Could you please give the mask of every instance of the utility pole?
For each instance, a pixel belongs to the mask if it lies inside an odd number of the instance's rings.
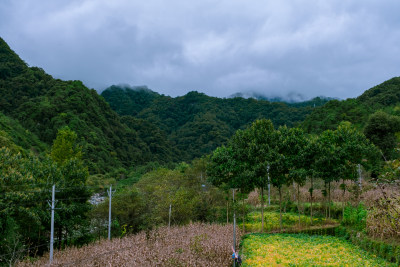
[[[358,168],[359,178],[359,187],[361,191],[362,189],[362,179],[361,166],[362,165],[358,164]]]
[[[170,230],[171,218],[171,205],[170,203],[169,210],[169,228]]]
[[[51,228],[50,245],[50,259],[49,257],[50,264],[51,266],[53,259],[53,255],[54,237],[54,214],[56,201],[55,198],[55,185],[53,185],[52,188],[52,200],[50,205],[50,202],[48,203],[51,209]]]
[[[236,257],[236,221],[235,212],[234,203],[235,189],[233,189],[233,246],[235,255]],[[235,257],[234,259],[234,267],[235,267]]]
[[[109,190],[107,190],[107,191],[109,198],[109,215],[108,232],[108,240],[112,239],[111,238],[111,211],[112,195],[113,191],[112,190],[112,186],[111,184]]]
[[[269,171],[270,167],[269,163],[267,167],[268,179],[268,203],[269,207],[271,205],[270,200],[270,178]]]

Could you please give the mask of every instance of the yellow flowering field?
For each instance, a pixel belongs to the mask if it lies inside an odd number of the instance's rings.
[[[242,244],[243,262],[242,267],[269,266],[364,266],[397,266],[395,265],[364,251],[348,242],[337,237],[299,234],[252,234],[245,237]]]
[[[247,232],[252,232],[261,231],[262,224],[261,221],[261,212],[252,212],[247,215],[245,223],[245,228]],[[280,216],[279,212],[274,212],[270,211],[268,212],[264,212],[264,230],[267,231],[278,230],[280,227],[279,219],[280,221]],[[292,228],[298,225],[299,219],[298,214],[292,213],[282,213],[282,220],[283,228],[288,229]],[[300,220],[301,225],[311,225],[311,219],[309,216],[301,215]],[[313,218],[313,225],[321,225],[325,224],[325,220],[320,218]],[[242,226],[242,224],[239,219],[239,225]]]

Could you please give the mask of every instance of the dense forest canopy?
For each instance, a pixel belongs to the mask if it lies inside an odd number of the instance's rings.
[[[225,143],[237,130],[246,127],[257,118],[270,118],[277,126],[286,125],[291,127],[300,123],[316,107],[324,105],[328,100],[318,97],[308,101],[296,103],[270,102],[266,100],[259,100],[252,98],[246,99],[241,97],[237,97],[224,99],[213,97],[194,91],[179,97],[172,97],[159,94],[150,90],[146,87],[139,87],[133,88],[126,86],[117,86],[113,85],[101,93],[111,108],[121,115],[130,116],[144,120],[152,124],[166,134],[167,140],[177,148],[180,160],[188,161],[209,153],[220,145]]]
[[[257,119],[265,118],[271,120],[275,127],[284,125],[291,127],[300,125],[307,133],[320,133],[328,129],[335,130],[341,121],[349,121],[362,132],[370,121],[370,115],[380,110],[392,116],[400,116],[400,107],[396,106],[400,99],[400,78],[394,78],[372,88],[359,97],[341,101],[318,97],[308,101],[296,103],[272,102],[260,99],[236,97],[221,99],[193,91],[179,97],[165,96],[152,91],[145,86],[132,87],[128,86],[112,86],[101,93],[101,97],[94,89],[89,89],[79,81],[63,81],[52,77],[37,67],[30,67],[13,52],[4,40],[0,39],[0,119],[2,143],[12,140],[15,145],[27,151],[31,150],[38,154],[45,152],[52,143],[59,129],[67,125],[76,133],[83,150],[83,159],[89,167],[90,173],[105,173],[115,168],[141,165],[150,162],[166,163],[188,161],[210,153],[216,148],[225,143],[239,129],[243,129]],[[376,134],[374,128],[368,127],[367,136],[383,144],[377,138],[382,135]],[[392,148],[385,146],[385,153]],[[390,138],[394,139],[395,131]]]
[[[319,133],[327,129],[335,129],[341,121],[348,121],[358,126],[361,131],[366,124],[370,115],[379,110],[383,110],[390,114],[396,115],[396,106],[400,106],[400,77],[395,77],[366,91],[360,96],[356,98],[350,98],[342,101],[336,100],[329,101],[326,105],[317,108],[308,116],[307,116],[302,125],[308,132]]]
[[[1,130],[7,132],[18,146],[41,152],[55,140],[58,129],[68,126],[77,133],[83,150],[84,159],[92,173],[105,172],[117,167],[141,164],[151,161],[164,161],[164,151],[158,157],[157,150],[151,148],[152,143],[147,143],[140,138],[144,134],[138,134],[136,129],[140,129],[139,121],[130,121],[131,128],[121,122],[120,116],[112,110],[104,100],[95,90],[86,88],[80,81],[63,81],[52,77],[39,68],[30,67],[17,56],[1,38],[0,41],[0,92],[2,96],[0,100],[0,112],[4,113],[1,118],[2,124]],[[28,143],[26,136],[30,136]],[[11,134],[10,129],[15,129]]]

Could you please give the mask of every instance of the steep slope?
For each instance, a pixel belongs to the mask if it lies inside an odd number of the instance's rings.
[[[356,125],[361,129],[364,127],[370,115],[377,111],[382,109],[386,110],[400,104],[400,77],[395,77],[364,92],[361,96],[341,101],[337,100],[333,100],[321,107],[316,108],[311,114],[307,116],[302,125],[308,132],[315,133],[319,133],[327,129],[335,129],[341,121],[349,121]]]
[[[89,90],[79,81],[65,81],[54,79],[39,68],[29,68],[9,47],[4,41],[0,38],[0,92],[2,96],[0,102],[0,111],[6,115],[15,119],[24,127],[37,136],[44,143],[51,145],[59,128],[67,125],[78,134],[84,149],[84,157],[92,172],[100,172],[107,171],[114,167],[125,165],[140,164],[154,159],[147,144],[141,140],[137,132],[121,122],[119,117],[95,90]]]
[[[395,77],[388,80],[366,91],[360,96],[356,99],[365,105],[372,106],[378,109],[387,106],[392,106],[400,103],[400,77]]]
[[[20,152],[31,150],[36,153],[42,152],[47,149],[47,145],[40,141],[38,137],[34,134],[27,130],[19,124],[19,122],[11,118],[6,116],[0,112],[0,147],[4,146]]]
[[[136,87],[124,86],[117,86],[113,85],[105,90],[101,94],[107,101],[110,105],[112,109],[121,115],[129,115],[136,116],[139,112],[148,107],[152,104],[155,99],[156,99],[162,96],[150,90],[145,86]]]

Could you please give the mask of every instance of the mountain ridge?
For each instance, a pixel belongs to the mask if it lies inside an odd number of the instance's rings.
[[[29,67],[0,37],[0,108],[1,116],[0,131],[4,145],[13,142],[23,149],[36,151],[41,153],[49,149],[60,127],[68,126],[77,133],[84,151],[84,159],[92,172],[106,172],[118,167],[144,164],[151,161],[157,161],[162,163],[188,161],[205,155],[226,142],[236,130],[245,128],[254,120],[262,118],[270,119],[275,125],[300,126],[310,133],[318,133],[326,129],[333,129],[343,120],[349,121],[362,129],[370,114],[378,110],[400,104],[400,77],[395,77],[367,90],[357,98],[340,100],[317,97],[308,101],[293,103],[276,102],[260,99],[236,97],[232,98],[218,98],[194,91],[178,97],[166,96],[153,91],[146,86],[115,85],[108,88],[99,95],[94,89],[89,89],[80,81],[64,81],[54,78],[39,67]]]

